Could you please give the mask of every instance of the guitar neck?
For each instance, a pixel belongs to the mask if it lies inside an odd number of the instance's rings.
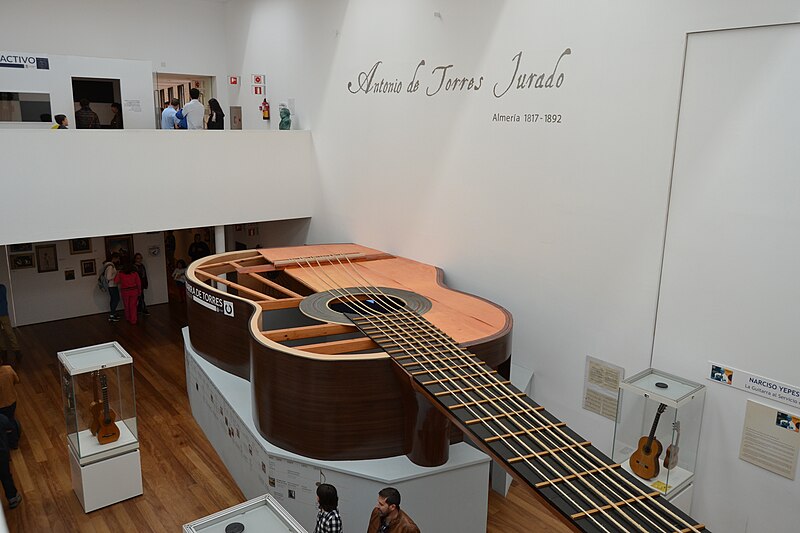
[[[647,442],[644,449],[649,454],[651,450],[652,443],[655,437],[655,434],[661,415],[667,406],[665,404],[661,403],[654,418],[654,419],[648,438]]]
[[[416,313],[403,311],[378,317],[348,315],[358,328],[380,346],[413,380],[416,388],[480,447],[514,476],[523,481],[560,512],[570,525],[584,532],[642,530],[655,520],[669,531],[705,531],[704,526],[697,523],[621,468],[599,450],[515,387],[473,354],[459,346],[456,342]],[[616,488],[611,498],[605,495],[606,487]],[[404,335],[402,330],[414,330],[411,337]]]
[[[110,409],[108,401],[108,391],[107,382],[105,374],[102,374],[100,378],[101,383],[103,404],[104,416],[105,423],[108,424],[110,421]]]

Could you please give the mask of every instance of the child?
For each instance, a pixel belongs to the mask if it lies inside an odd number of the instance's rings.
[[[175,281],[178,288],[180,301],[185,303],[185,285],[186,279],[185,274],[187,269],[186,264],[184,260],[181,259],[176,262],[176,267],[173,272],[172,276]]]

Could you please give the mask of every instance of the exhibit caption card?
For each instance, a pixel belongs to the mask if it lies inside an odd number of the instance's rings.
[[[793,480],[795,476],[798,454],[800,447],[800,416],[790,414],[748,399],[739,456],[743,460],[777,474]]]

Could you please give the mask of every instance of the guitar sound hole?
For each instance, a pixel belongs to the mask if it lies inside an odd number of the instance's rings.
[[[370,295],[360,294],[347,298],[351,300],[355,297],[359,302],[358,304],[340,299],[333,299],[328,303],[328,307],[332,310],[341,313],[363,314],[367,313],[365,308],[369,309],[369,312],[380,314],[394,312],[405,307],[405,302],[398,298],[386,295]]]

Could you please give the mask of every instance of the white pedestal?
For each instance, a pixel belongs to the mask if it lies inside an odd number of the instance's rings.
[[[86,513],[143,494],[140,453],[138,449],[83,466],[82,467],[72,448],[68,446],[70,461],[73,488]]]
[[[247,499],[268,493],[308,531],[314,531],[317,508],[315,490],[318,482],[334,484],[338,491],[339,507],[345,531],[365,531],[380,489],[391,486],[400,490],[403,507],[423,531],[437,532],[482,533],[486,532],[490,457],[463,442],[450,447],[450,458],[446,464],[431,468],[417,466],[404,456],[362,461],[322,461],[300,456],[277,447],[262,438],[253,421],[250,383],[212,365],[195,353],[191,345],[188,328],[184,328],[188,396],[194,417],[225,464]]]

